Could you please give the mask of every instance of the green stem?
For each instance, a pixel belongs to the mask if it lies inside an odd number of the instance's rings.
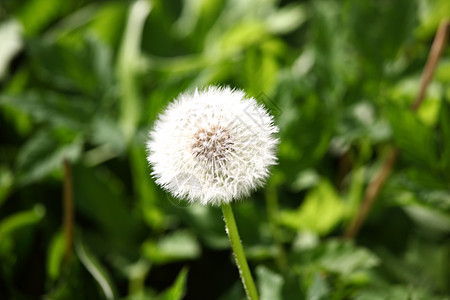
[[[120,106],[121,113],[120,118],[120,125],[127,142],[131,141],[141,116],[141,101],[136,77],[140,71],[139,67],[142,59],[141,50],[142,35],[146,19],[151,10],[151,6],[149,1],[139,0],[134,2],[130,9],[127,22],[119,51],[117,69],[120,87],[122,92]]]
[[[247,294],[248,299],[253,300],[257,300],[258,296],[256,288],[248,265],[244,252],[240,239],[237,227],[231,206],[229,203],[221,205],[227,230],[227,232],[235,257],[239,270],[242,282],[245,290]]]

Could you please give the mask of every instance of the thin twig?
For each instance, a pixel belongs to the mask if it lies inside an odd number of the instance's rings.
[[[65,241],[65,257],[66,261],[69,261],[72,254],[73,246],[74,219],[73,189],[71,167],[70,163],[66,160],[64,160],[63,165],[64,171],[63,194],[63,229]]]
[[[391,148],[380,170],[370,183],[365,191],[364,199],[359,209],[357,216],[351,225],[347,229],[345,233],[344,238],[349,239],[355,237],[361,227],[373,205],[377,197],[380,192],[382,187],[387,179],[394,165],[398,155],[398,150],[395,148]]]
[[[432,78],[434,72],[445,47],[447,41],[450,24],[450,20],[443,20],[440,25],[434,39],[427,61],[424,70],[422,74],[420,88],[417,96],[411,108],[415,112],[419,107],[424,98],[426,90]]]
[[[355,237],[358,233],[373,205],[392,169],[398,156],[398,151],[394,146],[387,156],[380,170],[373,178],[366,189],[363,200],[356,217],[344,233],[344,238],[351,239]],[[450,20],[443,20],[440,25],[434,39],[426,64],[422,73],[421,82],[418,94],[411,108],[413,111],[417,111],[423,100],[428,86],[431,80],[436,67],[445,47],[450,26]]]

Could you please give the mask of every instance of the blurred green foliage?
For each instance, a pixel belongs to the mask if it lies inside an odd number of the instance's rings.
[[[420,78],[434,34],[442,18],[450,16],[449,0],[409,0],[387,1],[353,0],[334,1],[216,0],[134,1],[52,0],[0,1],[0,299],[241,299],[245,297],[230,250],[219,208],[202,207],[171,198],[153,183],[145,157],[145,138],[156,117],[172,99],[182,91],[212,84],[228,85],[243,89],[270,108],[280,129],[279,163],[265,189],[234,206],[241,236],[262,299],[359,299],[450,299],[450,47],[446,47],[424,101],[417,113],[408,110],[418,91]],[[401,156],[360,234],[350,242],[340,238],[357,212],[367,183],[380,166],[390,146],[398,146]],[[65,239],[62,229],[62,165],[65,160],[71,163],[75,209],[74,255],[64,259]]]

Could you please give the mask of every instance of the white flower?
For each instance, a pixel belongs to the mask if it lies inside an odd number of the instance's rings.
[[[211,86],[204,90],[196,90],[192,93],[181,94],[159,117],[150,133],[147,145],[148,154],[147,158],[153,169],[152,175],[156,178],[156,182],[176,197],[203,204],[218,204],[238,199],[247,196],[254,190],[262,185],[269,175],[269,167],[277,163],[275,153],[279,140],[273,135],[279,131],[268,112],[252,98],[246,97],[243,91]]]

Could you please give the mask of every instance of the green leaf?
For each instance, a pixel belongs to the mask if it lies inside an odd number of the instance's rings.
[[[329,299],[330,292],[331,292],[329,287],[325,279],[318,273],[314,274],[314,279],[308,290],[306,298],[308,300],[320,300]]]
[[[389,125],[386,121],[377,119],[374,105],[367,101],[361,101],[346,108],[341,114],[338,129],[338,135],[334,137],[334,140],[339,142],[342,146],[347,148],[356,142],[366,141],[371,144],[376,143],[385,142],[389,140],[391,134]]]
[[[134,229],[137,221],[133,217],[129,207],[127,206],[123,188],[123,183],[119,177],[105,168],[90,169],[79,165],[74,165],[72,168],[74,196],[74,200],[77,210],[87,219],[98,227],[102,237],[110,242],[104,247],[112,247],[125,251],[130,248],[135,233]]]
[[[195,204],[185,209],[179,209],[177,211],[184,222],[186,222],[189,226],[202,241],[204,243],[208,246],[215,249],[226,249],[230,247],[230,243],[224,228],[224,224],[221,211],[217,207],[205,206]]]
[[[30,36],[38,33],[52,22],[59,16],[63,14],[71,9],[71,1],[50,0],[43,3],[42,1],[38,0],[31,0],[23,4],[18,14],[18,17],[22,24],[25,30],[25,33]]]
[[[412,291],[410,287],[404,286],[385,286],[387,287],[380,288],[366,289],[361,292],[357,294],[356,300],[377,300],[382,299],[399,300],[420,299],[431,299],[429,298],[422,298],[423,295],[417,298],[412,296]],[[418,296],[417,293],[413,292],[415,296]]]
[[[264,49],[255,49],[251,48],[247,49],[244,62],[245,70],[244,76],[245,75],[247,90],[252,93],[256,94],[262,91],[269,93],[273,92],[276,82],[276,75],[278,72],[279,67],[277,62],[277,58],[272,51]]]
[[[448,174],[450,174],[450,103],[447,101],[442,101],[440,113],[440,126],[442,146],[441,157],[440,161],[442,170]]]
[[[156,300],[182,300],[185,294],[185,289],[187,277],[188,270],[184,267],[180,272],[174,284],[168,289],[156,298],[158,299]]]
[[[242,283],[239,281],[235,281],[235,283],[226,291],[222,294],[218,300],[228,300],[232,299],[237,300],[243,300],[247,299]]]
[[[358,300],[378,300],[382,299],[397,300],[419,300],[423,299],[430,300],[449,300],[450,297],[442,295],[435,295],[424,286],[420,286],[408,284],[400,285],[386,285],[379,287],[373,287],[369,288],[357,293],[357,296],[353,299]]]
[[[263,266],[258,266],[256,269],[257,281],[258,279],[259,295],[261,300],[281,300],[283,299],[282,295],[282,291],[284,280],[282,276]]]
[[[422,205],[408,205],[403,208],[408,215],[417,223],[421,225],[422,227],[434,230],[435,231],[443,233],[450,233],[450,216],[437,209],[436,209]]]
[[[308,193],[303,203],[297,210],[291,211],[286,210],[281,212],[279,220],[281,224],[296,230],[308,230],[323,235],[325,235],[334,229],[344,216],[345,212],[343,203],[332,185],[324,179],[319,185]]]
[[[323,251],[319,259],[319,263],[324,269],[344,275],[348,275],[362,270],[371,268],[375,266],[379,263],[379,259],[373,254],[364,248],[360,247],[356,247],[350,242],[343,242],[336,240],[332,240],[325,244]]]
[[[13,185],[13,183],[15,179],[11,170],[5,166],[1,165],[0,166],[0,207],[2,206],[12,189]]]
[[[87,166],[94,166],[116,157],[122,154],[126,148],[125,140],[117,123],[108,117],[104,116],[98,116],[92,121],[91,128],[88,139],[93,143],[99,145],[99,146],[86,152],[84,157],[84,161]]]
[[[307,20],[306,6],[304,4],[294,3],[290,3],[269,16],[266,20],[268,28],[271,33],[285,34],[291,32],[297,28]]]
[[[141,294],[145,292],[146,286],[145,280],[151,268],[151,263],[147,259],[141,258],[138,261],[130,263],[128,260],[121,258],[117,258],[112,262],[115,264],[115,268],[125,275],[127,277],[129,282],[128,287],[128,293],[131,295],[136,295]]]
[[[17,20],[10,20],[0,24],[0,40],[4,42],[2,48],[0,52],[0,82],[7,74],[9,65],[11,61],[14,57],[21,49],[23,45],[22,38],[22,30],[21,26]]]
[[[61,232],[57,232],[53,237],[50,243],[47,255],[47,274],[52,280],[56,280],[60,276],[61,264],[64,258],[65,246],[63,234]]]
[[[6,236],[11,235],[17,230],[37,223],[42,220],[45,215],[45,209],[43,205],[37,204],[30,210],[16,213],[9,216],[0,221],[0,242],[5,239]]]
[[[95,14],[90,26],[87,31],[91,31],[102,40],[106,42],[109,45],[117,45],[121,35],[127,14],[126,8],[130,5],[126,2],[114,2],[109,2],[95,3],[99,5],[99,11]],[[113,62],[110,66],[111,67],[115,66]],[[114,77],[114,73],[110,74]]]
[[[152,263],[161,264],[178,261],[194,259],[200,256],[201,250],[199,245],[194,235],[193,235],[187,231],[180,231],[180,230],[167,235],[158,240],[158,242],[148,241],[143,244],[143,253],[149,258]]]
[[[408,108],[389,105],[387,112],[393,132],[394,139],[401,151],[401,157],[404,157],[417,166],[421,167],[425,167],[432,170],[437,167],[437,151],[435,138],[432,131],[422,123],[421,123],[416,115]]]
[[[280,118],[281,142],[279,151],[280,161],[280,168],[284,171],[285,175],[288,180],[295,179],[299,171],[314,167],[327,152],[329,149],[331,137],[336,125],[336,110],[332,110],[328,107],[320,104],[321,101],[316,94],[309,94],[300,105],[295,107],[283,108],[283,118]],[[322,121],[327,119],[327,123]]]
[[[71,43],[65,44],[45,42],[39,39],[30,42],[29,49],[34,71],[40,80],[66,95],[75,94],[81,94],[89,97],[91,107],[95,102],[91,99],[112,102],[108,99],[116,99],[113,97],[114,81],[114,76],[111,50],[96,37],[92,34],[87,34],[79,38],[79,43],[83,43],[83,47],[76,47]]]
[[[421,4],[420,7],[421,9],[418,15],[420,23],[415,30],[417,37],[421,39],[431,39],[435,33],[441,21],[446,18],[450,15],[450,3],[445,0],[435,0],[431,1],[418,2]]]
[[[365,169],[362,167],[355,167],[352,171],[351,176],[351,180],[347,197],[346,202],[346,207],[345,209],[347,218],[351,218],[355,216],[360,206],[361,199],[363,199],[364,186],[365,182]]]
[[[244,249],[246,257],[248,260],[257,261],[262,261],[270,259],[275,257],[279,254],[280,250],[275,244],[267,244],[269,245],[261,244],[258,244],[254,245],[246,245],[245,249]],[[243,226],[239,227],[242,228]]]
[[[81,239],[75,239],[75,247],[77,255],[83,265],[93,277],[96,281],[105,295],[106,299],[117,299],[117,293],[110,276],[107,271],[100,263],[96,257],[90,251],[85,245]]]
[[[370,1],[351,0],[346,2],[349,4],[345,7],[350,10],[345,15],[348,23],[347,28],[349,29],[353,45],[357,47],[358,53],[364,57],[362,67],[370,66],[372,68],[382,71],[383,63],[394,58],[397,52],[407,38],[412,37],[417,7],[416,6],[416,1],[402,0],[385,3]],[[371,26],[366,25],[371,24]]]
[[[28,141],[19,152],[17,163],[18,171],[18,183],[22,185],[28,184],[35,181],[40,180],[56,169],[62,168],[62,164],[65,159],[72,162],[77,160],[81,154],[83,143],[81,136],[75,136],[67,135],[63,137],[58,137],[56,132],[42,131],[36,134],[30,139]]]
[[[214,50],[220,51],[219,53],[225,57],[232,55],[248,47],[256,44],[262,41],[266,38],[268,33],[263,23],[259,21],[255,20],[251,21],[250,20],[246,22],[241,22],[236,24],[230,28],[228,30],[222,37],[222,41],[220,41],[220,48]]]
[[[332,239],[321,243],[315,242],[312,245],[310,241],[303,247],[297,247],[289,255],[290,266],[295,270],[299,271],[307,276],[311,276],[311,272],[319,272],[321,276],[336,276],[341,283],[359,285],[369,282],[371,277],[369,271],[372,271],[374,267],[379,265],[381,261],[377,256],[365,248],[355,246],[353,242],[344,241],[336,239]]]
[[[220,2],[208,0],[192,1],[194,0],[183,0],[183,9],[179,18],[176,23],[176,27],[180,34],[185,36],[194,32],[194,34],[203,38],[204,33],[205,29],[210,29],[205,27],[206,23],[210,24],[221,10],[223,4]],[[196,28],[201,30],[194,31]],[[197,27],[202,26],[199,28]]]
[[[291,189],[296,192],[298,192],[307,189],[312,188],[318,184],[320,180],[320,176],[315,170],[311,169],[306,169],[297,174],[296,178],[295,179],[292,183],[291,185]]]
[[[0,101],[0,105],[3,105],[17,109],[31,116],[36,122],[44,122],[55,126],[59,126],[78,131],[87,131],[94,108],[92,104],[84,99],[62,95],[52,92],[30,91],[20,95],[10,96],[1,96]]]
[[[448,182],[444,176],[439,175],[428,172],[424,172],[420,169],[415,167],[409,167],[395,173],[390,180],[389,186],[395,188],[394,192],[398,193],[395,197],[397,202],[403,204],[410,204],[411,202],[416,203],[417,200],[420,200],[419,203],[425,204],[431,207],[437,208],[444,211],[450,211],[450,192],[448,189]]]

